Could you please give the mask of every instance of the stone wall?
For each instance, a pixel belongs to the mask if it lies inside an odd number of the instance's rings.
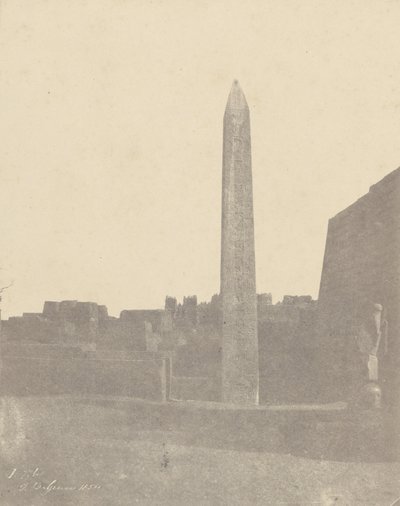
[[[165,401],[169,398],[170,375],[170,359],[150,356],[143,356],[139,359],[133,358],[107,358],[103,355],[102,359],[78,357],[64,349],[47,348],[37,344],[36,349],[21,346],[19,350],[4,350],[1,371],[0,385],[2,394],[20,396],[38,395],[42,396],[67,394],[74,395],[93,395],[129,397],[159,401]],[[27,351],[31,351],[31,356],[26,355]]]
[[[400,328],[399,296],[400,264],[399,246],[400,242],[400,169],[397,169],[370,188],[369,192],[329,221],[323,267],[319,295],[319,315],[318,332],[321,341],[319,355],[321,376],[318,381],[325,383],[327,396],[332,397],[342,397],[350,394],[365,372],[360,366],[356,342],[356,336],[365,321],[371,317],[374,302],[383,305],[384,313],[389,325],[388,354],[381,368],[386,375],[385,381],[391,383],[391,371],[399,368],[400,362],[399,336]]]
[[[38,358],[48,359],[53,358],[59,359],[70,358],[84,358],[84,353],[80,347],[70,346],[62,346],[55,344],[34,344],[28,341],[21,341],[19,342],[2,342],[0,348],[1,358],[4,362],[9,357]]]
[[[307,297],[295,297],[285,296],[283,302],[265,307],[262,312],[259,309],[258,327],[259,355],[260,404],[302,403],[311,402],[318,396],[318,384],[315,380],[316,374],[316,366],[314,346],[317,338],[315,333],[316,313],[316,302]]]
[[[97,340],[97,347],[101,348],[121,350],[131,350],[146,351],[145,321],[127,320],[123,320],[115,318],[106,320],[100,325]]]
[[[221,401],[221,381],[220,377],[210,376],[171,376],[171,400],[190,400],[213,401],[217,402]]]

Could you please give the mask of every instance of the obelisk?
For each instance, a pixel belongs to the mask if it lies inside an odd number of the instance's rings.
[[[258,404],[258,349],[257,326],[257,305],[255,271],[254,229],[253,210],[251,152],[250,121],[249,109],[244,95],[237,80],[232,85],[224,116],[223,141],[222,221],[221,260],[222,333],[222,402],[247,405]]]

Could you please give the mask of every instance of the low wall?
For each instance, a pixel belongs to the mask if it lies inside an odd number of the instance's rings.
[[[122,396],[159,401],[167,400],[169,393],[169,366],[166,359],[135,360],[68,358],[47,358],[37,357],[33,358],[12,356],[8,356],[3,359],[1,374],[1,390],[3,395],[54,395],[65,394]]]
[[[6,357],[11,356],[18,357],[41,358],[58,358],[60,359],[78,357],[82,356],[82,352],[80,348],[76,346],[63,346],[55,344],[35,344],[27,342],[21,342],[17,343],[11,342],[3,342],[0,347],[1,357]]]
[[[94,358],[99,359],[108,359],[137,360],[151,359],[168,358],[172,357],[173,352],[167,351],[145,351],[123,350],[108,349],[104,348],[99,348],[94,353]]]
[[[170,397],[174,400],[192,400],[215,401],[221,401],[221,387],[217,377],[179,377],[171,376],[171,388]]]

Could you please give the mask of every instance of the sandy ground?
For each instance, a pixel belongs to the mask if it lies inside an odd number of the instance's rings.
[[[395,462],[373,462],[331,461],[300,457],[289,452],[247,451],[242,446],[238,449],[230,444],[214,444],[215,438],[202,434],[201,419],[197,433],[172,427],[167,428],[153,420],[148,426],[127,411],[94,404],[90,405],[67,398],[37,399],[2,399],[0,421],[1,471],[0,480],[0,506],[18,505],[35,506],[45,505],[106,506],[133,505],[322,505],[349,506],[356,505],[391,506],[400,495],[400,464]]]

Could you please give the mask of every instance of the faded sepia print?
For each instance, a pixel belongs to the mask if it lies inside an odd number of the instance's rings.
[[[1,163],[0,358],[0,506],[261,505],[400,506],[400,167],[400,46],[399,41],[400,3],[391,1],[240,1],[57,0],[2,0],[0,16]]]

